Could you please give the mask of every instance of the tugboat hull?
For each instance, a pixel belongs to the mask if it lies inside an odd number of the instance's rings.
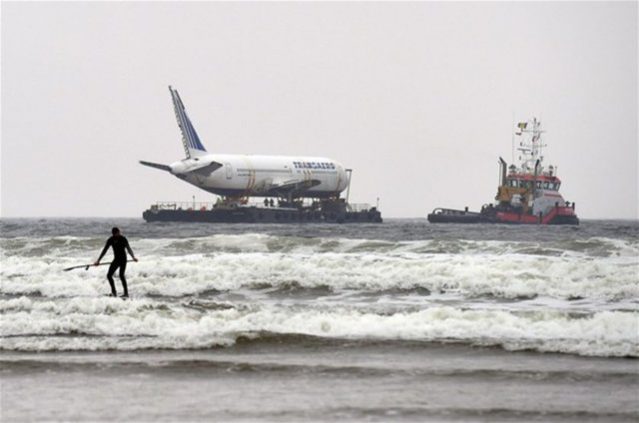
[[[509,224],[538,224],[561,225],[579,225],[579,220],[570,207],[557,207],[545,216],[537,216],[512,212],[470,212],[465,210],[443,209],[439,208],[428,214],[427,218],[430,223],[458,223],[467,224],[486,223]]]

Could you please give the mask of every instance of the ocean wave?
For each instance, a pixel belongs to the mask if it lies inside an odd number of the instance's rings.
[[[2,349],[28,351],[171,349],[193,349],[233,345],[238,339],[259,338],[264,334],[305,335],[331,339],[361,339],[387,341],[459,342],[484,346],[498,346],[510,350],[530,350],[598,356],[639,357],[639,314],[631,312],[605,311],[576,316],[568,312],[543,310],[520,312],[491,309],[469,309],[450,307],[432,307],[417,311],[379,314],[346,307],[252,306],[210,309],[203,312],[176,304],[170,306],[147,299],[127,301],[108,298],[76,298],[68,300],[38,301],[24,297],[0,301],[0,309],[4,314],[1,328]]]
[[[428,254],[409,252],[390,254],[365,252],[333,253],[259,253],[223,253],[174,256],[141,255],[141,262],[129,264],[128,277],[131,290],[138,296],[156,296],[177,297],[194,295],[212,291],[229,291],[241,289],[274,289],[285,290],[293,288],[312,289],[333,292],[356,290],[364,292],[382,292],[392,290],[411,290],[423,293],[436,292],[454,293],[471,298],[484,296],[512,299],[540,296],[565,299],[570,298],[588,298],[615,301],[639,297],[637,278],[639,266],[635,258],[611,257],[594,260],[586,257],[544,257],[509,254],[464,255],[460,254]],[[30,294],[51,297],[103,294],[107,288],[104,276],[106,268],[92,268],[88,271],[61,272],[61,268],[74,264],[70,259],[28,258],[20,256],[3,257],[3,265],[0,271],[0,293],[14,295]]]
[[[407,375],[411,376],[459,378],[465,380],[472,378],[501,381],[505,379],[525,381],[545,381],[575,383],[611,382],[634,384],[639,380],[639,375],[632,372],[591,369],[547,370],[475,368],[443,368],[404,366],[396,362],[392,367],[371,363],[339,363],[335,362],[311,363],[298,362],[289,363],[255,360],[253,358],[240,355],[230,360],[209,355],[202,355],[192,352],[195,356],[191,358],[155,357],[151,354],[116,357],[109,361],[82,361],[77,358],[57,355],[53,360],[36,356],[21,355],[19,360],[2,357],[0,361],[5,373],[17,372],[24,373],[95,371],[113,374],[151,371],[155,374],[170,374],[196,371],[200,375],[208,375],[236,373],[253,373],[258,374],[277,373],[325,375],[342,375],[347,374],[358,377],[381,377]],[[326,339],[313,336],[269,333],[262,333],[258,337],[246,338],[237,338],[236,345],[246,348],[248,346],[260,348],[272,345],[323,348],[379,347],[382,341]],[[447,346],[430,342],[410,341],[394,341],[395,347],[412,349],[447,348]]]
[[[639,257],[639,240],[598,237],[583,239],[564,239],[543,242],[537,241],[472,240],[456,239],[429,239],[414,241],[394,241],[371,239],[358,239],[323,237],[282,236],[259,233],[246,233],[237,235],[225,234],[185,238],[143,238],[130,240],[134,248],[146,254],[161,254],[167,256],[190,254],[233,253],[254,253],[258,252],[311,254],[318,253],[373,253],[462,254],[515,254],[537,256],[573,256],[599,258],[604,257]],[[28,237],[0,238],[0,250],[3,255],[33,257],[47,256],[53,259],[66,257],[72,254],[96,254],[104,244],[105,238],[65,236],[37,238]]]

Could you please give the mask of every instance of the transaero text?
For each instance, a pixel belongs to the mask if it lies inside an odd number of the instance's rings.
[[[329,162],[306,162],[294,161],[293,163],[295,167],[295,168],[302,169],[335,169],[335,165],[333,163]]]

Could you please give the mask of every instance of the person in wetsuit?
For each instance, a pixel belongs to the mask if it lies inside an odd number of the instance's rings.
[[[111,289],[111,296],[115,297],[117,295],[114,282],[113,275],[119,267],[119,277],[121,281],[124,292],[122,297],[128,298],[128,290],[125,275],[127,260],[126,252],[128,251],[134,261],[138,261],[130,247],[128,241],[120,232],[119,228],[115,227],[112,230],[112,235],[107,241],[98,259],[94,264],[95,266],[99,265],[100,261],[106,253],[110,246],[113,248],[114,258],[108,270],[107,276]]]

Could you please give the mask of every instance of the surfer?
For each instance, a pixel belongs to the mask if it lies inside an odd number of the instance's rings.
[[[134,261],[138,261],[129,245],[128,241],[120,232],[119,228],[115,227],[111,229],[112,235],[107,241],[98,259],[94,264],[94,266],[98,266],[101,260],[106,253],[109,247],[113,247],[114,257],[108,271],[107,276],[111,289],[111,296],[117,296],[113,275],[119,267],[119,277],[121,281],[124,292],[122,296],[124,298],[128,298],[128,290],[125,275],[127,260],[126,250],[131,256]]]

